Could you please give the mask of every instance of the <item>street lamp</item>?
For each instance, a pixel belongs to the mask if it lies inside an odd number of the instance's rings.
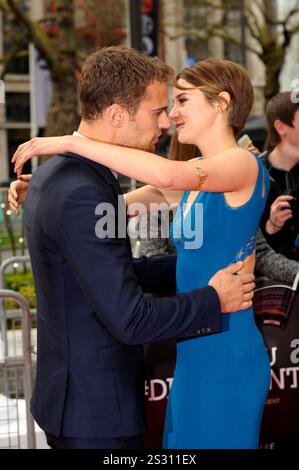
[[[130,46],[141,51],[142,51],[142,34],[141,11],[141,0],[129,0],[129,16],[130,20],[129,24],[130,30]]]

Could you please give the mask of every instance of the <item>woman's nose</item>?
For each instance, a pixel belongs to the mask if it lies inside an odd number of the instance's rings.
[[[169,118],[173,120],[177,119],[178,115],[178,113],[174,105],[173,107],[169,113]]]

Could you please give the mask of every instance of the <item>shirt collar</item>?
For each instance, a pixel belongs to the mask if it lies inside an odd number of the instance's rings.
[[[83,135],[76,131],[75,132],[74,130],[73,135],[76,136],[84,138],[88,138],[87,137]],[[110,170],[116,179],[117,179],[118,175],[117,172],[114,171],[110,169]]]

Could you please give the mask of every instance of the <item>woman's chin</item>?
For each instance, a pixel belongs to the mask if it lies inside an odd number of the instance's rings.
[[[178,142],[184,144],[182,143],[186,143],[185,140],[185,138],[183,134],[178,132]]]
[[[188,138],[188,137],[181,133],[182,134],[178,133],[178,142],[182,144],[190,144],[190,142]]]

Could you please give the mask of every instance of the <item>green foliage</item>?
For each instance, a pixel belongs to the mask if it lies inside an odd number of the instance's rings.
[[[12,273],[6,273],[4,277],[4,287],[17,292],[24,296],[28,302],[30,308],[36,308],[36,296],[35,291],[32,271],[29,270],[27,271]],[[7,299],[5,302],[6,309],[14,309],[19,308],[19,304],[12,299]]]
[[[11,240],[6,230],[0,230],[0,249],[5,248],[11,248],[12,246]],[[20,232],[16,231],[14,231],[14,236],[15,244],[17,248],[21,248],[23,246],[23,242],[21,243],[20,244],[19,238],[21,237]]]

